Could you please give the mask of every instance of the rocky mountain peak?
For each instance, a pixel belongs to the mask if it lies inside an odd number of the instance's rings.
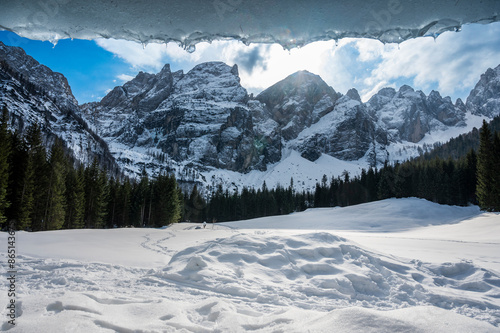
[[[397,93],[397,94],[396,98],[409,99],[416,101],[417,100],[421,100],[426,98],[425,94],[421,91],[420,90],[416,91],[415,90],[415,89],[408,85],[404,85],[402,86],[401,86]]]
[[[301,98],[305,99],[308,103],[313,104],[317,103],[324,95],[328,95],[334,99],[338,98],[337,94],[334,89],[329,86],[322,80],[320,76],[316,75],[304,70],[302,70],[290,75],[262,92],[257,97],[258,100],[266,104],[270,110],[276,107],[291,99],[296,99]]]
[[[288,141],[294,139],[304,129],[317,122],[320,118],[333,110],[335,103],[340,96],[334,89],[326,84],[319,76],[306,71],[299,71],[289,76],[283,80],[275,84],[258,95],[256,99],[265,105],[270,117],[280,125],[283,138]]]
[[[58,138],[62,140],[67,148],[78,161],[85,163],[91,163],[95,158],[111,172],[117,171],[117,165],[110,153],[105,142],[89,129],[88,125],[79,115],[79,107],[66,78],[61,74],[53,71],[28,55],[21,48],[8,46],[0,42],[0,107],[6,106],[9,113],[11,128],[23,133],[29,125],[36,123],[40,126],[44,141],[49,147]]]
[[[60,73],[54,72],[46,66],[42,65],[36,60],[27,54],[22,48],[9,46],[6,45],[0,41],[0,61],[5,61],[11,68],[15,68],[24,78],[40,87],[48,93],[54,99],[66,107],[70,107],[78,105],[76,98],[73,95],[69,84],[66,78]]]
[[[421,140],[429,131],[433,130],[444,129],[445,126],[455,126],[464,124],[465,112],[463,108],[454,105],[449,97],[442,97],[438,91],[431,91],[428,97],[421,91],[416,91],[408,85],[404,85],[397,91],[391,88],[385,88],[381,90],[370,99],[366,105],[370,109],[370,113],[375,116],[380,127],[389,130],[389,141],[407,141],[415,143]]]
[[[385,87],[387,88],[382,88],[377,94],[378,96],[382,96],[390,98],[393,98],[396,94],[397,93],[395,89],[390,87]]]
[[[393,88],[383,88],[377,93],[372,96],[367,103],[367,105],[371,108],[375,110],[377,110],[381,109],[384,105],[388,103],[394,98],[397,93],[395,89]]]
[[[471,92],[466,101],[466,106],[473,114],[486,116],[492,118],[500,114],[500,65],[493,69],[489,68],[484,74],[482,74],[479,81]]]
[[[109,109],[117,109],[118,112],[131,112],[135,111],[142,112],[147,112],[153,110],[164,100],[170,95],[173,87],[173,77],[170,71],[170,66],[166,65],[158,74],[139,72],[135,78],[121,86],[116,87],[101,100],[100,104]]]
[[[463,102],[461,98],[458,98],[455,103],[455,107],[465,113],[466,111],[466,106],[464,102]]]
[[[442,98],[441,94],[437,91],[433,90],[429,93],[428,98],[430,100],[441,100]]]
[[[161,74],[159,75],[163,76],[165,72],[166,73],[170,74],[171,72],[170,64],[165,64],[161,70],[158,74]]]
[[[358,91],[354,88],[352,88],[345,94],[351,99],[357,101],[361,103],[361,98]]]
[[[181,76],[175,84],[175,90],[176,94],[183,95],[192,99],[208,99],[221,102],[222,101],[245,102],[248,98],[247,92],[240,84],[240,79],[238,75],[238,66],[229,66],[222,62],[207,62],[196,66],[184,75]]]

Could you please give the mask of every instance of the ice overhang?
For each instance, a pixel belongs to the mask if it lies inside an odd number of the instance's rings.
[[[312,0],[301,1],[279,0],[270,1],[260,0],[153,0],[147,1],[125,0],[106,1],[98,0],[22,0],[12,1],[0,0],[0,29],[12,31],[19,35],[33,39],[57,41],[65,38],[94,39],[102,37],[137,41],[143,43],[176,41],[190,50],[198,42],[226,39],[240,40],[245,43],[278,43],[287,48],[301,46],[314,41],[358,37],[373,38],[385,42],[399,42],[421,36],[436,36],[447,30],[459,30],[464,23],[491,23],[499,20],[500,0],[467,1],[463,0],[385,0],[377,1],[355,0],[330,1]]]

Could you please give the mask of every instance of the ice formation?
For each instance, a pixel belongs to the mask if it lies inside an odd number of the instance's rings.
[[[93,39],[101,37],[139,41],[143,43],[175,41],[182,44],[189,51],[194,51],[196,43],[221,39],[235,39],[247,43],[278,43],[287,48],[301,46],[314,41],[337,39],[345,37],[363,37],[379,39],[383,42],[399,42],[421,36],[436,36],[447,30],[459,30],[464,23],[491,23],[499,20],[500,2],[495,0],[475,1],[381,0],[368,2],[361,0],[339,1],[312,0],[308,1],[224,0],[183,0],[165,1],[157,0],[144,2],[129,0],[122,0],[111,3],[94,0],[48,0],[34,1],[22,0],[3,2],[0,14],[0,28],[12,31],[23,37],[54,41],[65,38]]]

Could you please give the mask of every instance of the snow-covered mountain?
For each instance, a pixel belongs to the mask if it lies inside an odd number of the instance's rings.
[[[130,175],[137,175],[144,167],[151,174],[164,170],[174,172],[179,180],[202,183],[208,187],[222,183],[226,186],[261,186],[265,179],[268,186],[287,185],[292,176],[298,189],[307,189],[314,185],[322,175],[339,176],[344,170],[354,173],[370,165],[379,165],[387,160],[399,160],[418,155],[426,145],[445,140],[479,126],[482,119],[500,114],[500,66],[485,72],[465,103],[459,99],[454,103],[434,90],[428,95],[407,86],[382,89],[364,104],[355,88],[342,95],[329,86],[317,75],[304,71],[293,74],[253,97],[241,86],[237,65],[229,66],[221,62],[201,63],[186,73],[182,71],[172,72],[167,64],[158,74],[140,73],[132,80],[115,88],[100,101],[78,106],[64,77],[39,64],[20,49],[7,47],[2,44],[0,58],[19,73],[17,78],[2,71],[2,100],[20,119],[43,122],[50,131],[64,138],[68,145],[79,155],[81,151],[105,153],[99,141],[105,142],[123,171]],[[19,76],[37,84],[38,90],[28,94]]]
[[[288,170],[293,169],[293,165],[305,164],[297,160],[301,158],[318,165],[322,156],[327,156],[349,171],[354,171],[344,161],[358,166],[379,165],[386,160],[400,160],[407,156],[416,156],[422,147],[422,143],[432,144],[432,138],[456,135],[469,130],[477,121],[474,115],[492,117],[500,112],[494,103],[499,101],[491,96],[499,96],[499,70],[487,70],[465,104],[459,99],[454,103],[434,90],[427,95],[406,85],[396,90],[392,88],[383,88],[364,104],[355,88],[342,95],[329,86],[317,75],[304,71],[295,73],[265,90],[253,99],[240,84],[237,65],[232,67],[220,62],[211,62],[198,65],[186,74],[181,71],[172,73],[167,65],[157,74],[139,73],[137,77],[123,85],[112,90],[102,101],[81,106],[83,116],[110,146],[121,166],[129,173],[138,173],[143,167],[152,172],[163,167],[177,172],[177,177],[206,183],[223,182],[228,184],[238,182],[239,174],[252,172],[255,183],[247,186],[260,186],[270,173],[293,155]],[[278,181],[283,185],[291,178],[284,172],[285,179]],[[479,106],[474,109],[471,105],[479,105],[490,112],[479,112]],[[404,149],[407,155],[396,152]]]
[[[500,65],[493,69],[488,69],[481,77],[479,81],[471,92],[466,102],[467,109],[473,114],[482,116],[486,116],[490,118],[494,117],[500,113]]]
[[[139,73],[137,77],[121,87],[117,87],[106,96],[101,102],[85,104],[81,108],[83,115],[109,144],[117,159],[127,171],[133,172],[143,165],[150,167],[164,165],[189,163],[200,168],[207,166],[243,172],[255,168],[265,169],[267,152],[254,143],[258,130],[254,126],[246,90],[240,84],[237,65],[232,67],[220,62],[212,62],[198,65],[186,74],[181,71],[172,74],[167,64],[158,75]],[[139,159],[131,158],[130,152],[141,155]]]
[[[56,137],[61,138],[73,154],[75,158],[84,163],[92,162],[97,157],[101,165],[111,171],[117,171],[118,167],[103,140],[89,129],[87,124],[80,116],[77,101],[73,95],[66,79],[62,74],[54,72],[25,53],[21,48],[7,46],[0,41],[0,107],[6,106],[9,112],[11,128],[23,132],[30,124],[37,123],[40,127],[45,141],[48,147]]]

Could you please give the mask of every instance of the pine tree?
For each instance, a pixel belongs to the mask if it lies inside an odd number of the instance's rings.
[[[464,204],[472,203],[477,204],[476,194],[477,174],[477,156],[474,149],[470,149],[470,150],[465,159],[464,176],[464,184],[465,192],[464,194],[465,200]]]
[[[498,212],[500,209],[500,132],[497,132],[494,137],[493,144],[493,155],[492,159],[493,159],[492,167],[493,183],[492,200],[493,210]]]
[[[177,186],[177,183],[174,176],[160,173],[154,182],[154,190],[152,206],[153,207],[152,218],[152,226],[159,227],[178,222],[181,216],[181,200]]]
[[[84,169],[81,165],[78,169],[75,169],[70,167],[66,176],[66,207],[65,228],[74,229],[84,228],[85,191],[84,182]]]
[[[46,230],[56,230],[62,228],[65,220],[65,197],[66,161],[63,148],[63,144],[61,140],[56,140],[51,149],[49,161],[49,179],[44,218],[46,225]]]
[[[204,218],[206,205],[205,201],[198,191],[196,183],[188,199],[185,203],[185,217],[190,220],[194,222],[201,222]]]
[[[394,195],[394,171],[393,167],[389,165],[387,161],[386,161],[382,170],[380,170],[380,179],[378,185],[378,198],[381,200],[393,197]]]
[[[6,223],[6,218],[5,214],[6,209],[11,205],[7,198],[7,193],[9,181],[9,161],[11,150],[11,145],[10,134],[8,128],[8,111],[5,106],[2,111],[2,115],[0,121],[0,224]]]
[[[45,225],[44,216],[48,185],[48,166],[45,146],[43,145],[41,131],[38,124],[34,123],[27,128],[26,141],[29,157],[33,167],[33,204],[31,212],[31,228],[35,231],[45,230]]]
[[[377,190],[378,176],[378,172],[375,168],[375,171],[371,166],[368,170],[366,178],[367,199],[368,201],[372,201],[377,199]]]
[[[143,227],[146,221],[147,213],[148,204],[147,206],[149,189],[150,187],[150,183],[147,172],[143,169],[140,182],[139,183],[136,190],[134,192],[135,194],[133,202],[136,203],[137,207],[138,216],[136,220],[137,221],[134,225]]]
[[[111,228],[115,227],[117,219],[118,203],[119,182],[113,177],[109,180],[108,187],[108,200],[106,209],[107,211],[106,222],[105,224],[106,228]]]
[[[85,210],[85,224],[87,228],[99,228],[103,227],[105,216],[106,218],[106,203],[108,199],[108,182],[106,174],[104,171],[100,171],[97,159],[94,159],[93,163],[85,169],[85,201],[86,205]]]
[[[117,201],[116,210],[116,225],[119,227],[124,227],[130,225],[130,207],[131,203],[130,199],[131,195],[131,185],[129,179],[126,179],[122,184],[118,186],[118,190],[116,196],[116,203]]]
[[[480,143],[477,158],[477,182],[476,195],[481,209],[488,211],[494,211],[494,206],[495,198],[493,197],[494,193],[494,183],[495,177],[493,173],[495,168],[494,161],[494,149],[492,141],[492,135],[487,123],[484,119],[480,132]]]
[[[29,153],[29,149],[25,139],[19,136],[19,135],[16,131],[12,136],[12,147],[13,149],[11,161],[11,179],[10,183],[11,193],[10,200],[12,204],[10,208],[10,217],[17,221],[17,228],[20,230],[29,230],[31,227],[31,216],[33,208],[34,174],[34,169],[32,157]]]

